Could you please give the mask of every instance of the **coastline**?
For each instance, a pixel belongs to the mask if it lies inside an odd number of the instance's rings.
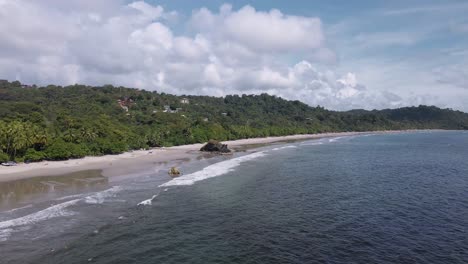
[[[183,162],[202,154],[199,150],[204,144],[199,143],[197,144],[185,145],[163,148],[154,148],[147,150],[139,150],[127,152],[118,155],[92,156],[79,159],[74,159],[62,161],[45,161],[27,164],[23,163],[10,167],[0,167],[0,182],[5,182],[35,177],[59,175],[88,170],[101,170],[103,176],[109,177],[114,176],[120,176],[133,173],[145,169],[150,169],[156,164],[165,164],[178,161]],[[228,141],[222,141],[234,150],[248,147],[250,145],[262,145],[274,143],[335,137],[350,136],[368,134],[382,134],[408,132],[422,130],[399,130],[395,131],[380,131],[358,132],[344,132],[294,135],[275,137],[253,138]]]

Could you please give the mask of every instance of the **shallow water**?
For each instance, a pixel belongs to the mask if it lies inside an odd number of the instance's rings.
[[[82,171],[56,176],[46,176],[36,177],[6,182],[0,182],[0,211],[11,210],[16,210],[12,208],[22,207],[26,206],[30,207],[32,202],[45,201],[64,196],[69,195],[102,189],[109,187],[109,180],[107,177],[103,177],[100,170],[91,170],[87,171]]]
[[[256,151],[237,154],[233,159],[220,157],[187,163],[181,168],[185,175],[171,182],[165,173],[150,173],[108,185],[105,191],[98,190],[56,199],[41,207],[37,205],[0,214],[0,263],[289,263],[468,263],[468,134],[463,132],[424,132],[335,138],[285,144],[261,148]]]

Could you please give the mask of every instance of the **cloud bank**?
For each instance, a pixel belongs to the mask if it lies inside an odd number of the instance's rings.
[[[151,5],[141,0],[127,4],[121,1],[60,0],[0,0],[0,33],[3,37],[0,43],[0,78],[17,79],[26,83],[71,85],[77,83],[94,85],[113,84],[177,94],[197,94],[219,96],[234,94],[269,93],[289,99],[296,99],[312,105],[321,105],[332,109],[373,108],[398,107],[415,101],[405,100],[391,92],[368,88],[359,82],[359,78],[352,72],[337,72],[324,66],[337,64],[336,54],[328,45],[321,19],[317,17],[307,17],[284,14],[280,10],[260,11],[251,6],[245,6],[237,10],[226,4],[215,11],[204,8],[194,10],[186,23],[186,33],[176,33],[172,26],[178,17],[177,11],[167,11],[161,6]],[[466,80],[459,80],[465,86]],[[362,34],[361,38],[369,38]]]

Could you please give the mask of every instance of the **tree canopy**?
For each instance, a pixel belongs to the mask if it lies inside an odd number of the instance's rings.
[[[369,111],[363,110],[356,110],[341,112],[327,110],[320,106],[312,107],[298,101],[290,101],[266,94],[256,95],[230,95],[223,97],[199,96],[180,96],[129,88],[106,85],[98,87],[77,85],[63,87],[51,85],[45,87],[23,86],[18,82],[10,82],[2,81],[0,87],[0,161],[10,160],[25,161],[57,160],[82,157],[88,155],[118,154],[127,150],[205,142],[210,139],[229,140],[244,138],[327,132],[391,130],[406,129],[468,129],[468,114],[450,109],[442,109],[432,106],[423,106]]]

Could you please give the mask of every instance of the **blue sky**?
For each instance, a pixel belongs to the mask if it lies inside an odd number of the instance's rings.
[[[354,108],[390,108],[411,105],[428,104],[468,111],[468,38],[468,1],[279,1],[217,1],[149,0],[145,1],[119,0],[43,0],[0,0],[0,8],[5,11],[0,16],[0,34],[9,37],[0,44],[0,78],[17,79],[27,83],[49,84],[53,83],[66,85],[76,83],[122,85],[179,94],[207,94],[221,96],[234,93],[270,93],[290,99],[299,99],[311,105],[322,105],[331,109],[344,110]]]

